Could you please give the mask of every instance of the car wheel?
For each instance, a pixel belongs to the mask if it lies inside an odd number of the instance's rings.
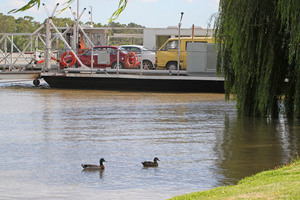
[[[143,69],[148,70],[153,69],[153,66],[151,62],[147,60],[144,60],[143,63]]]
[[[117,62],[114,62],[111,66],[112,69],[117,69]],[[123,69],[124,68],[124,64],[121,62],[119,62],[119,69]]]
[[[177,70],[177,62],[170,62],[166,65],[166,69],[169,70],[169,69],[173,70]]]

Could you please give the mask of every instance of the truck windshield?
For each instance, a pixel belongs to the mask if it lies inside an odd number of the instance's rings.
[[[174,41],[169,41],[161,50],[163,51],[167,51],[169,49],[177,49],[178,47],[178,41],[176,40],[172,40]]]

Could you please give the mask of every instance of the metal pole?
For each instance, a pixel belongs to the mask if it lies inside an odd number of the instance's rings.
[[[86,67],[88,66],[84,65],[78,57],[77,55],[72,49],[68,43],[57,28],[51,20],[51,25],[52,25],[55,31],[56,31],[60,38],[67,47],[67,49],[69,49],[75,56],[75,57],[82,67],[84,67],[82,66]]]
[[[77,0],[77,11],[76,15],[73,13],[75,12],[73,12],[71,7],[69,7],[74,18],[75,19],[75,23],[73,25],[73,38],[72,49],[77,52],[78,52],[79,49],[78,44],[79,40],[78,42],[79,32],[79,21],[81,17],[86,9],[85,7],[81,14],[79,12],[79,0]]]
[[[90,5],[91,12],[90,10],[91,20],[91,27],[93,27],[92,14],[92,7]]]
[[[79,28],[83,34],[86,38],[88,42],[89,42],[92,47],[94,47],[95,46],[88,36],[80,25],[79,24]]]
[[[195,30],[194,25],[193,23],[192,28],[192,43],[194,43],[194,34],[195,36],[194,32],[194,28]]]
[[[178,57],[177,68],[178,74],[177,74],[179,77],[180,62],[180,34],[181,24],[184,12],[181,12],[181,16],[179,24],[178,23],[179,30],[178,45]]]
[[[5,62],[4,71],[6,69],[7,61],[7,39],[5,35],[5,42],[4,40],[5,44],[4,42],[5,46],[4,44],[5,48],[4,46],[5,50]]]
[[[13,66],[12,67],[13,63],[13,35],[11,35],[11,65],[9,67],[9,71],[11,71]]]
[[[33,43],[32,45],[33,41],[33,36],[30,36],[30,52],[34,51],[33,50]]]
[[[117,74],[119,74],[119,49],[117,49]]]
[[[71,28],[72,27],[68,27],[62,34],[63,37]],[[51,40],[51,44],[54,40],[56,40],[60,37],[56,36]]]
[[[69,7],[70,10],[74,18],[75,24],[74,22],[72,26],[73,30],[73,38],[72,43],[71,45],[73,50],[76,51],[76,45],[77,47],[76,40],[76,29],[77,19],[75,11],[74,13],[71,7]]]
[[[75,22],[73,26],[73,37],[72,48],[76,53],[77,51],[76,52],[77,47],[77,43],[76,40],[77,36],[76,33],[77,33],[76,29],[76,25],[77,23],[75,18]]]
[[[39,37],[38,39],[39,35],[37,35],[35,41],[35,45],[34,56],[34,60],[38,59],[37,58],[38,42]],[[35,62],[33,62],[33,66],[35,66]]]
[[[44,69],[42,70],[50,70],[51,68],[51,57],[50,53],[51,49],[51,29],[50,24],[52,24],[52,19],[59,4],[58,2],[56,5],[56,6],[53,11],[51,15],[50,14],[45,4],[43,3],[44,8],[48,16],[48,19],[46,21],[46,34],[44,54]],[[39,27],[42,28],[42,27],[43,26]]]
[[[51,37],[50,24],[51,19],[49,17],[46,21],[46,36],[45,43],[46,43],[44,51],[44,69],[42,70],[49,70],[51,68],[50,63],[50,53],[49,51],[51,50],[51,46],[50,41]]]
[[[78,42],[79,32],[79,26],[78,28],[80,16],[79,11],[79,0],[77,0],[77,13],[76,28],[76,36],[75,34],[76,38],[76,41],[75,39],[76,43],[76,54],[78,52],[79,48],[78,44],[79,40]]]
[[[143,66],[143,47],[141,47],[141,63],[140,64],[142,72],[143,72],[144,67]]]
[[[93,73],[93,69],[94,59],[94,54],[93,49],[94,49],[92,46],[91,53],[91,73]]]

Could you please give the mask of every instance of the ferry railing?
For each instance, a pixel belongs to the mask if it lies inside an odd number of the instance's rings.
[[[153,58],[149,58],[149,56],[144,56],[145,52],[141,51],[137,56],[139,65],[133,68],[121,68],[121,65],[126,65],[122,59],[122,64],[120,63],[122,58],[119,53],[123,52],[119,49],[115,50],[117,52],[112,54],[116,55],[116,65],[112,69],[113,61],[110,59],[113,59],[111,54],[114,49],[107,47],[109,48],[99,49],[95,50],[94,48],[90,49],[90,53],[85,56],[90,56],[90,65],[86,67],[89,68],[73,67],[65,69],[66,72],[86,73],[90,72],[91,73],[104,73],[129,74],[131,73],[143,75],[146,74],[151,74],[176,75],[174,74],[181,75],[187,75],[186,70],[179,70],[171,68],[167,70],[158,69],[160,70],[155,70],[154,66],[155,58],[155,53]],[[144,63],[149,62],[146,67]],[[103,66],[104,65],[107,65],[107,67]]]
[[[42,37],[45,36],[38,32],[45,26],[43,25],[33,33],[0,33],[1,38],[0,41],[0,65],[4,71],[7,69],[10,71],[17,69],[24,70],[29,66],[33,67],[33,68],[37,66],[37,61],[43,60],[42,59],[43,50],[40,50],[39,43],[43,43],[41,44],[45,46],[45,42]],[[17,44],[15,40],[23,40],[24,42]],[[51,57],[58,57],[52,51]]]
[[[52,19],[57,8],[59,4],[58,2],[51,15],[50,14],[45,4],[42,4],[48,16],[48,18],[46,21],[46,38],[45,57],[45,67],[48,71],[49,70],[49,66],[50,58],[49,53],[51,49],[50,45],[49,47],[49,43],[51,40],[51,35],[50,26],[52,26],[58,36],[67,48],[67,50],[73,53],[75,57],[82,67],[87,68],[87,66],[83,64],[77,55],[76,50],[76,49],[71,48],[71,47],[53,22]],[[78,29],[77,28],[75,24],[79,25],[77,23],[73,24],[73,26],[74,29]],[[83,13],[85,9],[84,9],[80,16],[76,19],[79,20]]]

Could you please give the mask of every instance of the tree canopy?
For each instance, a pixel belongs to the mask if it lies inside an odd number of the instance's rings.
[[[300,1],[296,0],[266,0],[262,1],[252,0],[220,0],[219,9],[219,14],[215,23],[215,35],[219,49],[218,62],[217,66],[218,72],[223,74],[225,79],[225,84],[226,98],[229,99],[230,95],[234,96],[237,102],[237,108],[239,113],[246,116],[274,117],[278,116],[279,110],[283,109],[289,117],[300,116]]]

